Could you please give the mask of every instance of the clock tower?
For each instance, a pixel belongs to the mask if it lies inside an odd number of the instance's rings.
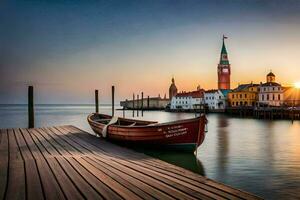
[[[218,65],[218,89],[230,89],[230,78],[231,70],[228,58],[227,50],[226,49],[224,40],[228,38],[223,35],[223,41],[222,48],[221,52],[220,61]]]

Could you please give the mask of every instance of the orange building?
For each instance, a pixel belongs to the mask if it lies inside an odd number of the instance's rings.
[[[255,84],[251,83],[249,84],[242,84],[240,85],[235,89],[228,93],[228,106],[231,107],[250,106],[255,106],[258,100],[258,90],[259,84]]]

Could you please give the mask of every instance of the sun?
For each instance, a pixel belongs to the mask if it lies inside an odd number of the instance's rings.
[[[295,88],[300,89],[300,82],[295,82],[294,85]]]

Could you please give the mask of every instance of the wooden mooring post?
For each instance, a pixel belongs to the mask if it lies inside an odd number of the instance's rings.
[[[140,110],[139,105],[139,95],[137,95],[137,118],[139,115],[139,108]]]
[[[115,88],[116,87],[112,86],[112,116],[114,116],[114,100],[115,92]]]
[[[28,89],[28,128],[34,128],[34,95],[33,86],[29,86]]]
[[[99,113],[99,95],[98,90],[95,90],[95,112],[98,113]]]
[[[125,118],[125,106],[123,106],[123,118]],[[125,100],[126,103],[125,104],[127,107],[128,103],[128,100],[126,98],[126,102]]]
[[[149,111],[150,103],[150,98],[151,97],[147,96],[147,107]]]
[[[143,103],[144,95],[142,91],[141,96],[141,106],[142,118],[143,116]]]
[[[133,118],[135,116],[134,112],[135,106],[135,94],[133,93],[132,107],[133,113]]]

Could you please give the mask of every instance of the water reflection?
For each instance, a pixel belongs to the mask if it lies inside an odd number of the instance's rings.
[[[218,115],[217,122],[217,138],[218,146],[216,150],[217,152],[217,158],[216,156],[218,167],[219,165],[216,176],[219,178],[217,179],[224,179],[227,175],[228,171],[227,170],[228,158],[229,146],[228,131],[227,126],[228,128],[228,118],[223,115]]]

